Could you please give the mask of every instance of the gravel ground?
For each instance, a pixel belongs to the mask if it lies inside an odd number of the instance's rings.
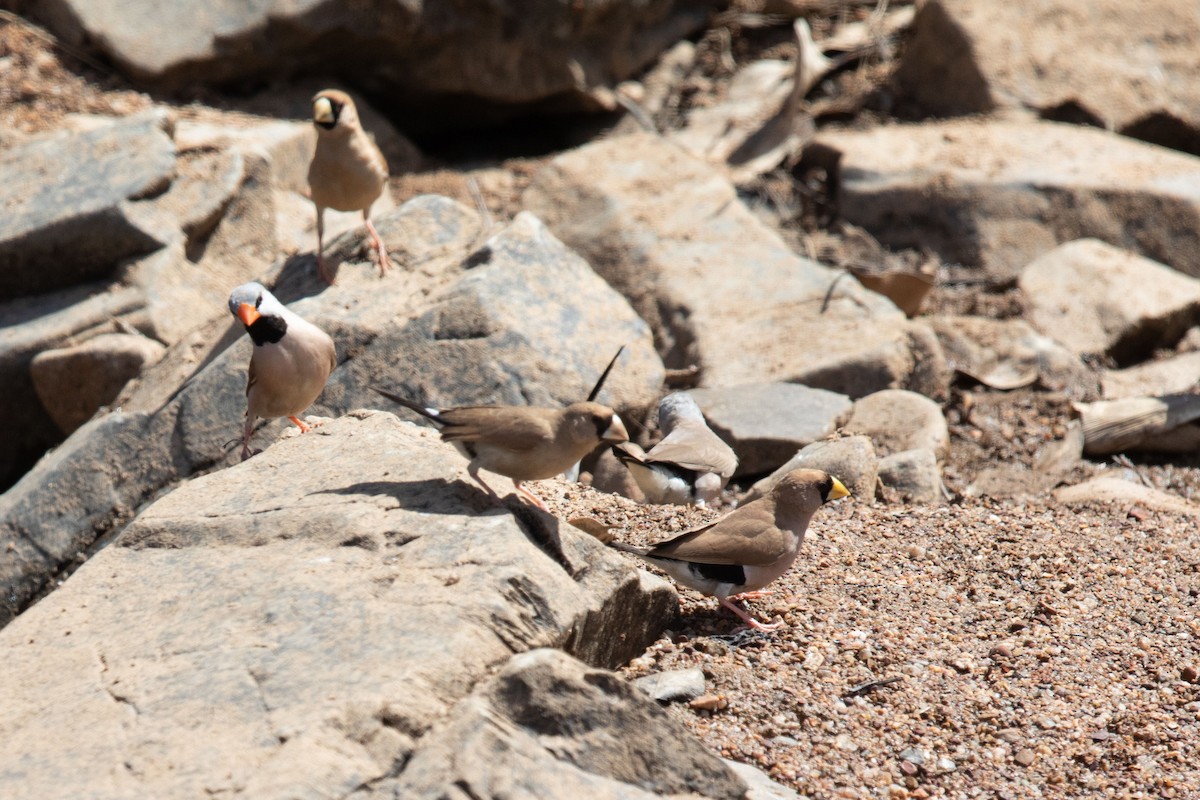
[[[727,757],[756,764],[806,797],[1200,797],[1200,550],[1193,520],[1114,506],[1080,507],[978,500],[932,507],[866,505],[851,497],[819,511],[794,569],[773,587],[776,594],[749,606],[761,619],[781,618],[786,625],[770,633],[749,632],[711,599],[683,589],[680,622],[623,672],[628,678],[700,665],[707,677],[707,697],[669,709],[709,747]],[[714,516],[713,512],[635,506],[624,499],[564,486],[552,505],[562,517],[592,516],[612,526],[616,536],[639,544],[655,540]]]

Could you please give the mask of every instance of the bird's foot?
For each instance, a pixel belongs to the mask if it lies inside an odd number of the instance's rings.
[[[326,284],[331,286],[335,284],[335,274],[328,262],[322,254],[318,253],[316,259],[317,259],[318,271],[321,278]]]
[[[369,218],[365,218],[365,223],[372,241],[372,244],[375,249],[381,278],[386,276],[388,265],[391,259],[387,252],[385,244]]]
[[[520,482],[514,481],[514,486],[519,492],[532,501],[533,504],[541,510],[547,513],[551,513],[547,505],[536,495],[528,489],[523,486]]]
[[[775,630],[781,626],[782,622],[768,623],[762,623],[749,614],[729,599],[727,598],[721,598],[720,604],[731,610],[750,627],[756,630],[767,631]]]
[[[301,433],[307,433],[311,428],[296,416],[289,416],[288,419],[300,429]]]

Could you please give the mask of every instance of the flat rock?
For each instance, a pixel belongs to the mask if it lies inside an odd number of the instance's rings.
[[[920,448],[890,454],[880,458],[878,476],[885,492],[891,490],[903,501],[913,503],[937,503],[944,500],[940,466],[937,455],[930,449]]]
[[[1190,352],[1137,365],[1121,370],[1106,370],[1101,377],[1103,399],[1114,399],[1145,396],[1158,396],[1188,392],[1200,385],[1200,352]]]
[[[1140,360],[1159,348],[1174,345],[1190,327],[1200,321],[1200,280],[1182,275],[1168,267],[1090,238],[1062,245],[1033,261],[1021,273],[1019,283],[1028,321],[1045,334],[1055,338],[1076,354],[1107,354],[1123,365]]]
[[[831,435],[849,416],[852,403],[844,394],[788,383],[773,383],[695,390],[688,392],[701,408],[710,427],[733,448],[738,457],[738,475],[755,475],[774,470],[806,445]]]
[[[1102,475],[1077,485],[1060,488],[1054,492],[1055,501],[1066,504],[1101,503],[1121,504],[1127,506],[1138,505],[1153,510],[1195,516],[1200,516],[1200,506],[1175,495],[1118,477]]]
[[[875,499],[879,463],[872,440],[867,436],[855,435],[815,442],[800,450],[785,464],[753,485],[742,500],[742,504],[766,495],[780,479],[794,469],[803,468],[820,469],[838,478],[851,493],[857,503],[873,504]]]
[[[1113,0],[1101,0],[1082,6],[1070,0],[1020,0],[1004,3],[980,3],[967,0],[933,0],[922,5],[895,76],[901,91],[932,115],[951,116],[1011,108],[1030,108],[1049,118],[1088,124],[1198,154],[1196,137],[1200,130],[1200,89],[1196,83],[1194,66],[1200,58],[1200,28],[1194,15],[1183,14],[1175,0],[1147,0],[1134,4]]]
[[[586,93],[590,87],[611,86],[645,68],[661,51],[703,25],[708,7],[703,3],[660,0],[642,4],[615,2],[588,9],[551,2],[454,7],[428,3],[385,2],[369,7],[348,7],[330,0],[268,0],[252,4],[223,0],[209,4],[201,17],[186,3],[164,3],[153,0],[57,0],[41,4],[40,15],[59,38],[74,46],[100,54],[138,82],[168,91],[198,84],[221,85],[245,79],[256,81],[290,77],[298,72],[329,73],[331,63],[370,93],[389,96],[434,116],[457,98],[461,107],[486,108],[486,103],[515,104]]]
[[[617,675],[585,666],[558,651],[542,649],[514,656],[502,670],[457,705],[446,722],[424,738],[400,775],[353,797],[399,797],[426,800],[458,796],[485,798],[583,797],[610,800],[648,800],[666,795],[738,800],[745,796],[746,785],[722,760],[703,749],[687,729]]]
[[[522,199],[566,244],[585,256],[599,274],[626,296],[654,331],[657,348],[668,368],[699,367],[701,387],[723,387],[777,381],[801,383],[858,397],[883,388],[908,387],[934,394],[944,390],[948,377],[936,339],[926,326],[910,322],[889,300],[866,290],[852,280],[839,280],[840,273],[797,255],[738,199],[734,187],[705,163],[657,136],[641,134],[597,142],[559,156],[539,173]]]
[[[651,698],[662,703],[691,700],[703,694],[705,690],[705,677],[703,671],[699,666],[686,669],[681,669],[649,674],[635,680],[633,684]]]
[[[0,632],[6,656],[0,668],[7,712],[0,724],[0,794],[44,797],[192,796],[234,790],[250,796],[347,795],[362,784],[399,775],[426,732],[478,683],[520,651],[557,646],[597,666],[614,666],[641,651],[676,610],[674,594],[662,581],[647,582],[632,566],[591,538],[533,509],[493,509],[467,477],[463,459],[433,434],[380,412],[365,412],[327,423],[249,461],[186,483],[142,513],[128,529],[49,597]],[[570,702],[548,693],[547,704]],[[693,744],[698,764],[707,755]]]
[[[849,418],[844,425],[845,433],[866,435],[870,438],[881,457],[909,450],[922,449],[932,451],[939,460],[944,459],[949,449],[949,430],[940,406],[928,398],[915,393],[902,390],[885,390],[868,396],[855,402]]]
[[[135,201],[163,192],[175,173],[175,150],[164,113],[156,112],[140,114],[91,131],[42,137],[0,152],[0,206],[6,211],[0,219],[0,296],[9,297],[53,291],[95,280],[111,274],[120,260],[151,251],[165,243],[155,221],[142,218],[142,205]]]
[[[166,349],[161,343],[140,335],[123,333],[101,334],[75,346],[41,351],[30,361],[30,374],[36,391],[46,411],[64,433],[69,434],[93,416],[98,409],[114,400],[126,383],[160,358]]]
[[[838,183],[840,213],[892,248],[930,249],[947,262],[981,267],[995,280],[1010,281],[1032,260],[1064,242],[1090,236],[1139,253],[1190,275],[1200,276],[1200,255],[1191,232],[1200,226],[1200,159],[1088,127],[1036,121],[960,120],[877,127],[862,131],[822,130],[805,155],[827,161]]]

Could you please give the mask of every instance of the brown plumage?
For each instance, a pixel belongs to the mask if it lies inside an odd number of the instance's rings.
[[[668,573],[679,583],[711,596],[756,629],[770,629],[778,626],[760,623],[732,602],[733,599],[758,597],[765,593],[762,589],[786,573],[795,560],[811,517],[824,502],[847,496],[849,492],[837,479],[819,470],[797,469],[787,474],[765,497],[747,504],[714,523],[684,533],[648,548],[638,547],[613,540],[606,543],[617,549],[634,554]]]
[[[427,407],[401,396],[376,388],[376,392],[434,422],[441,430],[442,439],[454,445],[469,461],[468,472],[488,493],[495,503],[501,499],[478,474],[481,468],[512,479],[516,489],[544,510],[548,510],[543,501],[522,485],[524,481],[545,479],[563,473],[597,447],[627,440],[628,434],[619,416],[610,408],[594,402],[578,402],[564,408],[543,408],[519,406],[473,406],[441,410]]]
[[[247,409],[243,433],[242,459],[252,456],[248,445],[257,418],[269,419],[286,416],[305,433],[309,428],[297,417],[318,398],[336,364],[336,349],[333,341],[326,333],[282,305],[271,293],[258,283],[248,283],[234,289],[228,302],[231,313],[242,321],[255,346],[249,365],[246,391]]]
[[[317,254],[318,265],[323,278],[332,285],[334,277],[323,256],[324,212],[327,207],[342,211],[361,211],[377,255],[381,276],[386,273],[388,258],[385,245],[369,218],[370,208],[383,192],[389,179],[386,160],[370,135],[362,129],[354,102],[346,93],[336,90],[324,90],[313,97],[313,121],[318,133],[316,149],[308,173],[311,198],[316,206],[318,243]]]
[[[613,453],[627,468],[649,503],[691,505],[703,506],[717,497],[737,468],[738,460],[731,448],[709,429],[697,404],[688,394],[674,393],[663,399],[659,407],[659,427],[665,437],[648,452],[631,442],[614,446]]]

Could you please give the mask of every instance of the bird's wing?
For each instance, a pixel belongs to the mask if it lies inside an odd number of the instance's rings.
[[[765,566],[775,563],[794,547],[795,537],[777,527],[775,523],[773,503],[756,501],[709,525],[694,529],[654,546],[648,555],[707,564],[734,564],[746,566]]]
[[[736,471],[738,461],[732,450],[711,431],[681,427],[677,427],[646,454],[646,460],[652,462],[668,462],[698,472],[713,472],[728,478]]]
[[[530,451],[539,446],[553,442],[555,435],[555,411],[548,409],[517,407],[492,407],[483,406],[450,409],[442,411],[440,416],[446,425],[441,434],[444,440],[486,444],[518,452]]]

